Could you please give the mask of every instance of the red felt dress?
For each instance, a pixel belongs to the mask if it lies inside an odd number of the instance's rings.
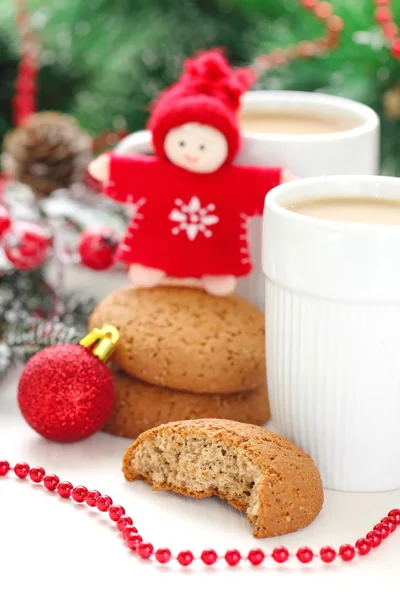
[[[281,168],[226,165],[211,174],[200,174],[191,172],[174,165],[167,160],[152,156],[134,154],[126,156],[111,154],[110,169],[110,180],[104,186],[104,193],[114,200],[132,205],[133,214],[124,238],[117,252],[116,259],[130,265],[137,264],[164,271],[169,277],[186,278],[200,278],[207,275],[225,275],[244,276],[252,270],[248,241],[247,228],[248,217],[262,215],[266,193],[280,182]]]

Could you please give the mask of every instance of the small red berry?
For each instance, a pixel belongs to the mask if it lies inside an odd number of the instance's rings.
[[[400,509],[392,509],[388,514],[388,516],[393,517],[395,520],[397,525],[400,525]]]
[[[370,545],[374,548],[377,547],[381,544],[382,540],[382,534],[378,531],[371,531],[366,535],[366,539],[372,544]]]
[[[8,230],[11,224],[11,220],[10,215],[7,209],[2,205],[0,205],[0,237]]]
[[[59,484],[59,479],[56,475],[52,474],[48,474],[50,475],[46,475],[43,481],[44,485],[45,488],[50,491],[56,491],[57,488]]]
[[[314,555],[312,550],[310,548],[306,547],[302,547],[297,551],[296,555],[299,561],[303,563],[308,563],[312,561]]]
[[[241,559],[241,555],[238,550],[234,549],[232,550],[228,550],[225,555],[225,559],[228,565],[231,566],[235,566],[239,563]]]
[[[204,550],[201,555],[201,559],[203,563],[209,566],[214,564],[217,560],[217,553],[212,549],[207,549],[209,550]]]
[[[192,562],[194,559],[193,553],[190,551],[182,551],[178,553],[177,559],[178,561],[181,566],[189,566]]]
[[[155,553],[155,557],[158,562],[162,564],[168,563],[170,561],[171,557],[171,551],[167,548],[161,548],[163,549],[158,549]]]
[[[289,553],[287,549],[283,546],[279,546],[274,549],[272,553],[272,557],[275,561],[279,563],[283,563],[287,561],[289,557]]]
[[[355,547],[360,555],[365,555],[369,553],[371,549],[371,542],[368,540],[364,538],[359,538],[355,544]]]
[[[20,462],[15,465],[14,470],[15,473],[17,477],[23,479],[27,477],[29,473],[30,468],[28,464],[24,462]]]
[[[379,532],[380,533],[381,533],[383,539],[385,539],[389,536],[390,532],[389,526],[383,523],[379,523],[373,527],[374,530]]]
[[[3,461],[0,461],[0,476],[4,476],[8,474],[8,473],[11,469],[9,462],[5,460],[1,460]]]
[[[30,469],[29,475],[31,480],[36,483],[41,483],[43,480],[45,476],[45,470],[41,467],[34,467]]]
[[[105,270],[112,266],[114,262],[114,257],[119,241],[119,237],[116,232],[108,227],[99,226],[90,228],[80,234],[78,245],[78,250],[82,263],[86,266],[94,270]]]
[[[145,559],[149,559],[153,553],[153,545],[150,543],[143,543],[143,542],[139,544],[137,548],[137,552],[141,558]]]
[[[336,557],[336,552],[333,548],[329,546],[326,546],[320,549],[320,557],[323,562],[327,563],[331,563]]]
[[[133,525],[133,521],[132,521],[131,517],[124,515],[119,518],[117,523],[117,527],[119,531],[123,532],[128,525]]]
[[[101,494],[96,490],[92,490],[88,492],[86,499],[86,504],[91,507],[95,507],[98,500]]]
[[[107,512],[110,508],[112,505],[112,499],[108,496],[100,496],[97,501],[96,504],[97,509],[102,512]]]
[[[263,561],[265,557],[264,553],[261,549],[257,548],[249,551],[248,555],[248,559],[250,563],[254,566],[256,566],[260,565]]]
[[[88,493],[88,489],[84,486],[77,486],[73,489],[72,496],[73,500],[78,503],[83,503],[86,499]]]
[[[112,505],[109,510],[109,516],[112,521],[117,522],[120,518],[122,516],[125,514],[125,510],[122,506],[116,505]]]
[[[36,269],[42,265],[46,259],[50,244],[50,238],[40,226],[33,223],[21,221],[17,221],[7,230],[2,239],[2,245],[5,253],[8,259],[15,268],[19,270],[31,270]]]
[[[58,487],[57,488],[57,493],[58,493],[60,497],[65,499],[70,498],[72,494],[73,486],[70,482],[66,481],[59,483]]]
[[[339,552],[340,557],[345,561],[349,561],[353,559],[355,555],[355,550],[353,546],[349,544],[345,544],[340,547]]]
[[[396,519],[393,517],[389,517],[389,516],[382,519],[381,518],[381,523],[385,524],[389,528],[389,532],[392,533],[396,530],[397,526]]]

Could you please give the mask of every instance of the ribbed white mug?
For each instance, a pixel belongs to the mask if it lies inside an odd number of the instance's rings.
[[[361,175],[312,178],[291,182],[271,191],[266,198],[263,234],[263,267],[266,279],[266,339],[267,373],[272,415],[277,431],[297,444],[312,456],[320,470],[325,487],[337,490],[369,492],[400,489],[400,226],[330,221],[298,214],[285,208],[289,203],[331,197],[373,197],[400,201],[400,178]]]
[[[324,134],[290,135],[286,134],[244,133],[242,148],[237,158],[238,164],[270,165],[287,167],[298,177],[321,175],[350,174],[377,174],[379,165],[379,120],[375,112],[367,106],[344,98],[316,93],[289,91],[252,91],[244,94],[242,102],[242,115],[259,115],[271,113],[291,113],[344,118],[354,120],[356,126],[350,130]],[[261,217],[251,219],[249,227],[250,241],[254,269],[250,276],[241,279],[238,288],[240,294],[263,310],[265,301],[264,288],[264,280],[261,263],[261,239],[262,221]],[[138,152],[142,153],[151,152],[151,135],[149,131],[139,131],[128,136],[117,145],[116,151],[120,153]]]

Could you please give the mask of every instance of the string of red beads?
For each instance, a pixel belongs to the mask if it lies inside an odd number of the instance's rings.
[[[376,6],[374,15],[376,23],[381,27],[383,35],[389,43],[392,55],[396,58],[400,60],[400,37],[398,37],[399,29],[393,18],[393,13],[391,7],[391,0],[374,0]]]
[[[315,57],[323,54],[329,50],[338,46],[344,25],[342,18],[333,14],[333,7],[329,2],[318,0],[299,0],[304,9],[311,13],[325,28],[325,36],[312,40],[305,40],[301,41],[297,44],[288,46],[287,48],[274,50],[271,54],[258,56],[254,62],[254,68],[257,73],[282,65],[286,62],[300,58]]]
[[[45,470],[38,466],[32,468],[25,462],[19,462],[12,468],[7,460],[0,460],[0,476],[4,477],[13,472],[20,479],[30,479],[33,483],[42,484],[49,492],[56,492],[61,498],[73,500],[78,503],[83,503],[92,508],[96,508],[101,512],[107,512],[110,519],[115,523],[127,546],[141,558],[147,560],[153,557],[159,564],[166,564],[175,558],[182,567],[187,567],[196,559],[201,561],[205,566],[212,566],[219,560],[223,560],[231,567],[237,566],[241,561],[246,560],[253,566],[259,566],[269,557],[262,549],[256,548],[249,551],[247,557],[243,557],[237,549],[230,549],[222,556],[217,555],[216,551],[212,549],[206,549],[197,557],[189,550],[180,551],[175,557],[169,548],[161,548],[154,550],[152,543],[144,542],[133,522],[132,518],[126,515],[123,507],[114,503],[109,495],[103,495],[97,490],[88,490],[85,486],[79,485],[74,487],[69,481],[61,481],[55,474],[46,475]],[[337,552],[332,546],[323,546],[317,555],[308,547],[301,547],[293,556],[285,546],[277,546],[272,552],[270,556],[275,563],[282,564],[295,556],[299,562],[306,564],[318,558],[324,563],[332,563],[338,556],[345,562],[353,560],[356,555],[365,556],[374,548],[378,547],[400,524],[400,509],[396,508],[390,511],[365,537],[357,540],[354,545],[344,543]]]

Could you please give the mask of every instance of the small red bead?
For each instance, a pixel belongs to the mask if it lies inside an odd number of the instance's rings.
[[[84,486],[77,486],[73,489],[72,496],[73,500],[78,503],[82,503],[85,501],[88,494],[88,489]]]
[[[239,563],[241,559],[241,555],[239,551],[235,549],[231,550],[228,550],[225,555],[225,559],[228,565],[231,566],[235,566]]]
[[[400,525],[400,509],[392,509],[388,514],[388,516],[393,517],[395,520],[397,525]]]
[[[108,496],[100,496],[97,501],[96,504],[97,509],[102,512],[107,512],[110,508],[112,505],[112,501],[110,497]]]
[[[112,521],[117,522],[120,518],[122,516],[125,514],[125,510],[122,506],[116,505],[114,505],[110,507],[109,512],[109,516]]]
[[[29,473],[30,468],[28,464],[24,462],[20,462],[15,465],[14,470],[15,473],[17,477],[23,479],[27,477]]]
[[[88,492],[86,499],[86,504],[91,507],[95,507],[97,502],[97,501],[101,495],[97,490],[92,490]]]
[[[120,517],[117,523],[117,527],[119,531],[123,532],[127,526],[132,525],[133,525],[133,522],[131,517],[124,515]]]
[[[333,548],[329,546],[326,546],[320,549],[320,557],[323,562],[327,563],[331,563],[336,557],[336,552]]]
[[[356,541],[355,546],[355,547],[360,555],[365,555],[369,553],[371,549],[371,542],[365,538],[361,538]]]
[[[132,531],[123,536],[127,545],[131,550],[136,550],[140,543],[143,541],[141,536],[137,533],[136,533]]]
[[[139,532],[135,526],[131,525],[126,525],[123,531],[123,537],[126,541],[131,533],[136,534]]]
[[[390,0],[375,0],[375,4],[379,6],[386,6],[392,1]]]
[[[72,493],[73,487],[73,486],[70,482],[66,481],[59,483],[58,487],[57,488],[57,492],[59,496],[65,499],[70,498]]]
[[[349,544],[345,544],[340,547],[339,552],[340,557],[345,561],[349,561],[353,559],[355,555],[355,550],[353,546]]]
[[[207,549],[209,550],[204,550],[201,555],[201,559],[203,563],[209,566],[214,564],[217,560],[217,553],[212,549]]]
[[[5,460],[1,460],[3,461],[0,461],[0,476],[4,476],[7,475],[11,468],[9,462]]]
[[[279,546],[275,548],[274,549],[272,553],[272,558],[278,563],[283,563],[287,561],[289,557],[289,553],[287,549],[283,546]]]
[[[320,2],[315,6],[314,11],[314,13],[317,18],[323,20],[328,19],[332,14],[333,10],[331,5],[327,2]]]
[[[393,56],[398,59],[400,58],[400,38],[395,38],[397,39],[394,39],[392,44],[391,51]]]
[[[382,536],[380,532],[376,531],[371,531],[366,535],[366,539],[371,543],[371,545],[373,548],[377,547],[381,544],[382,540]]]
[[[155,557],[158,562],[162,564],[168,563],[170,561],[171,557],[171,551],[167,548],[161,548],[163,549],[158,549],[155,553]]]
[[[36,483],[41,483],[43,480],[45,476],[45,470],[41,467],[34,467],[30,469],[29,475],[31,480]]]
[[[317,5],[318,1],[319,0],[301,0],[301,3],[305,9],[311,10],[312,9]]]
[[[193,553],[190,551],[182,551],[178,553],[177,559],[178,561],[181,566],[188,566],[193,562],[194,558]]]
[[[390,23],[385,23],[382,27],[383,32],[384,36],[388,39],[391,39],[397,36],[399,29],[398,31],[398,26],[394,23],[392,22],[388,22]]]
[[[314,555],[312,550],[310,548],[306,547],[302,547],[297,551],[296,555],[299,561],[303,563],[308,563],[312,561]]]
[[[144,559],[149,559],[153,553],[153,545],[150,543],[140,543],[137,548],[137,551],[140,557]]]
[[[374,530],[379,532],[380,533],[381,533],[383,539],[385,539],[389,536],[390,532],[389,527],[385,524],[383,523],[379,523],[373,527]]]
[[[392,18],[392,14],[390,9],[386,6],[381,6],[375,9],[375,21],[379,24],[389,23],[390,22]]]
[[[249,562],[254,566],[256,566],[260,565],[263,561],[265,557],[264,553],[261,549],[257,548],[249,551],[248,558]]]
[[[381,519],[381,523],[382,523],[388,526],[390,534],[391,533],[392,533],[396,530],[397,526],[396,519],[393,517],[383,517],[385,518]]]
[[[56,491],[57,488],[59,484],[59,477],[53,474],[48,474],[50,475],[46,475],[43,481],[44,485],[45,488],[50,491]]]

